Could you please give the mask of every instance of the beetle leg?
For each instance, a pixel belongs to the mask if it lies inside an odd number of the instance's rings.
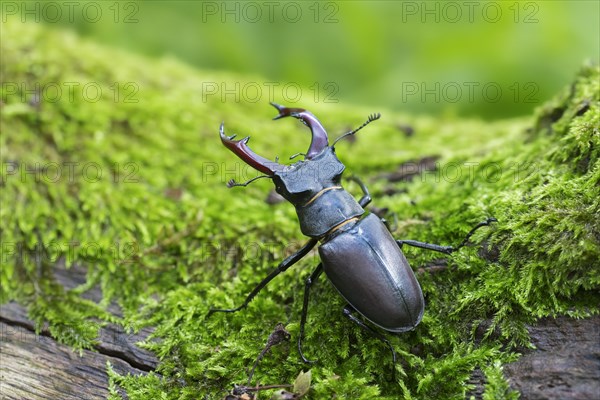
[[[360,198],[358,202],[360,206],[364,208],[365,207],[370,203],[372,199],[368,190],[368,189],[364,183],[357,177],[355,176],[351,176],[346,179],[356,182],[360,187],[364,195]]]
[[[392,361],[393,365],[392,370],[392,380],[395,380],[396,353],[393,347],[387,338],[386,338],[380,333],[355,316],[354,313],[356,310],[349,304],[344,307],[343,312],[344,316],[367,331],[371,335],[376,338],[385,343],[391,352],[392,354]]]
[[[493,222],[497,222],[496,218],[490,217],[484,221],[479,223],[474,227],[470,230],[461,243],[457,247],[451,246],[444,246],[411,240],[396,240],[396,241],[400,248],[405,244],[411,246],[439,252],[446,254],[450,254],[456,251],[465,246],[468,241],[473,234],[480,228],[484,226],[489,226]]]
[[[304,355],[302,349],[302,343],[304,336],[305,326],[307,317],[309,297],[309,294],[312,284],[316,282],[323,270],[322,262],[320,263],[306,280],[305,285],[303,305],[301,317],[299,337],[298,338],[298,349],[300,356],[305,363],[314,363],[315,361],[307,359]]]
[[[394,219],[393,224],[393,225],[386,219],[382,217],[380,217],[381,220],[387,228],[391,233],[395,232],[398,226],[398,218],[396,213],[394,211],[392,214]]]
[[[433,244],[411,240],[395,240],[401,249],[405,244],[410,246],[424,249],[438,252],[446,254],[450,254],[456,250],[453,246],[444,246]]]
[[[282,272],[286,270],[310,252],[311,249],[318,243],[318,239],[313,238],[308,241],[299,251],[289,256],[283,261],[265,278],[254,288],[246,298],[243,304],[233,309],[217,309],[211,308],[206,316],[208,317],[216,312],[236,312],[246,307],[255,296],[273,279]]]

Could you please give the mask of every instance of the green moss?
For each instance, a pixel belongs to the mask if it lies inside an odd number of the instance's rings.
[[[219,142],[216,129],[224,119],[228,133],[253,134],[253,149],[267,157],[284,159],[308,146],[308,135],[291,121],[271,122],[272,109],[265,104],[222,102],[218,96],[202,98],[202,82],[251,82],[253,77],[196,70],[171,60],[149,60],[108,49],[66,33],[10,20],[3,26],[1,150],[2,166],[2,303],[13,299],[25,304],[38,326],[48,320],[53,336],[77,349],[93,347],[100,324],[114,322],[133,329],[154,325],[154,336],[143,344],[161,359],[157,372],[143,377],[119,376],[110,370],[112,398],[118,398],[117,387],[125,389],[131,399],[221,398],[235,383],[245,383],[247,373],[276,323],[285,320],[294,342],[297,337],[304,280],[318,260],[315,253],[271,283],[242,313],[205,318],[210,306],[236,306],[277,262],[303,245],[294,210],[289,204],[269,205],[263,202],[271,184],[260,181],[244,190],[228,190],[224,184],[228,179],[251,177]],[[304,350],[313,359],[311,398],[419,399],[464,398],[470,388],[466,382],[477,367],[487,376],[486,399],[514,398],[501,374],[501,365],[515,359],[515,347],[529,344],[524,325],[544,316],[569,315],[582,317],[598,312],[600,277],[600,204],[598,66],[585,66],[569,89],[539,109],[534,118],[493,122],[415,117],[382,110],[383,118],[358,135],[356,143],[339,143],[337,152],[349,171],[367,180],[376,206],[390,208],[389,220],[398,219],[395,236],[445,244],[456,243],[476,223],[491,215],[500,221],[491,229],[479,230],[468,247],[451,256],[444,272],[419,275],[428,305],[422,324],[413,332],[389,337],[399,356],[395,382],[388,382],[390,362],[387,349],[341,317],[342,300],[324,278],[313,291]],[[263,384],[291,383],[306,366],[299,361],[294,344],[276,346],[258,366],[255,377]],[[316,103],[309,107],[335,135],[361,123],[374,110]],[[438,168],[409,182],[390,183],[380,176],[397,168],[400,163],[431,155],[439,155]],[[58,259],[87,268],[87,283],[68,291],[55,282],[53,270]],[[77,90],[56,100],[42,88],[69,82],[90,83],[102,89],[102,96],[94,102]],[[438,255],[406,248],[407,256],[416,269],[439,259]],[[84,299],[85,293],[98,284],[104,297],[99,305]],[[112,301],[122,307],[124,318],[116,318],[106,311]],[[408,138],[397,129],[399,124],[412,124],[416,133]],[[492,322],[483,338],[475,334],[477,326],[488,319]],[[30,90],[40,85],[41,99]]]

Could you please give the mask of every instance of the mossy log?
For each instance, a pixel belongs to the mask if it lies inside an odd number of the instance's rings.
[[[307,148],[309,139],[294,123],[272,122],[271,106],[229,101],[203,92],[206,82],[241,86],[258,78],[195,69],[170,59],[147,59],[86,41],[72,34],[8,18],[2,27],[0,124],[2,259],[0,303],[2,396],[6,398],[223,399],[235,384],[243,384],[272,329],[281,321],[296,341],[304,281],[318,260],[314,252],[268,285],[241,314],[207,316],[210,307],[234,307],[280,261],[303,244],[293,207],[267,198],[271,184],[262,179],[242,191],[228,191],[224,184],[231,178],[242,181],[254,177],[219,143],[218,126],[224,120],[227,133],[253,134],[253,150],[271,159],[283,159]],[[600,69],[586,64],[567,88],[528,117],[490,122],[446,116],[436,118],[331,104],[296,104],[310,109],[334,136],[361,124],[369,113],[380,111],[383,116],[350,141],[335,146],[349,173],[363,177],[374,199],[369,211],[385,216],[397,237],[447,245],[459,242],[474,224],[493,215],[499,222],[476,233],[462,250],[446,257],[406,248],[407,258],[418,274],[427,305],[423,321],[414,331],[388,337],[400,359],[392,366],[388,349],[342,318],[343,301],[324,279],[316,285],[311,297],[304,351],[320,361],[308,367],[298,359],[293,343],[274,346],[256,368],[251,385],[286,385],[310,367],[312,379],[306,399],[489,399],[584,398],[598,392],[598,319],[600,299]],[[354,183],[345,186],[351,193],[360,193]],[[392,382],[386,372],[392,367],[397,371]]]
[[[54,340],[47,330],[35,333],[34,322],[27,318],[26,308],[14,302],[0,306],[0,378],[0,394],[7,400],[101,399],[108,397],[108,376],[106,370],[107,361],[119,374],[141,375],[156,369],[157,361],[153,354],[137,347],[136,343],[141,341],[151,333],[149,328],[135,334],[128,334],[117,325],[102,327],[93,351],[87,350],[76,352],[71,348]],[[524,356],[505,367],[504,371],[513,389],[520,391],[522,400],[552,399],[575,400],[596,398],[600,390],[600,316],[582,320],[562,317],[552,319],[546,318],[528,328],[534,349],[523,349]],[[57,281],[68,289],[84,283],[85,271],[77,266],[67,270],[59,265],[56,269]],[[477,386],[470,394],[476,399],[482,399],[485,379],[479,371],[468,382]],[[99,290],[93,290],[91,296],[92,301],[100,301]]]
[[[19,400],[60,399],[101,399],[109,396],[108,385],[107,362],[120,374],[141,375],[156,369],[158,361],[152,353],[137,347],[136,343],[146,338],[152,331],[147,328],[135,334],[125,332],[120,325],[110,324],[100,328],[97,341],[92,350],[75,351],[72,347],[58,342],[53,338],[47,327],[37,331],[34,322],[27,317],[27,309],[14,301],[0,306],[0,377],[0,393],[3,399]],[[56,281],[67,289],[75,287],[85,282],[85,269],[75,266],[66,271],[62,262],[55,267]],[[101,293],[97,289],[86,293],[90,300],[97,302],[101,301]],[[119,308],[113,306],[110,310],[118,316]]]
[[[153,356],[136,348],[134,343],[143,339],[143,335],[127,335],[116,328],[106,330],[100,336],[100,341],[94,351],[85,350],[78,354],[68,346],[57,343],[45,332],[40,335],[35,334],[33,322],[27,319],[25,309],[14,302],[0,307],[0,353],[2,357],[0,364],[0,394],[7,400],[102,399],[108,397],[108,376],[106,372],[107,361],[120,374],[140,375],[155,369],[157,363]],[[579,320],[568,318],[544,319],[535,326],[528,327],[535,350],[525,350],[523,357],[505,367],[504,371],[511,387],[520,393],[523,400],[559,399],[566,400],[596,399],[600,390],[600,317],[596,316],[589,319]],[[479,370],[468,382],[477,387],[469,394],[476,399],[483,399],[485,379]]]

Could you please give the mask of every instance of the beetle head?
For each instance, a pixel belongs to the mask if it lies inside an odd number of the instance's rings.
[[[305,157],[308,161],[309,160],[321,153],[324,149],[328,147],[328,137],[324,128],[318,119],[311,113],[305,109],[297,108],[289,108],[274,103],[270,103],[280,112],[274,119],[291,116],[300,120],[311,129],[312,135],[311,143]],[[220,127],[220,136],[222,143],[245,162],[249,165],[271,177],[276,173],[285,170],[286,166],[262,157],[253,152],[248,146],[249,136],[239,140],[233,140],[235,136],[226,136],[224,132],[224,122]]]

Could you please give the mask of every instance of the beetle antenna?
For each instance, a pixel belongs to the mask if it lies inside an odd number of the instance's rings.
[[[230,188],[238,186],[242,186],[244,187],[257,180],[263,178],[267,178],[272,179],[272,176],[266,175],[261,175],[247,181],[243,183],[238,183],[233,179],[229,180],[227,183],[227,187]]]
[[[306,156],[306,153],[298,152],[300,153],[297,153],[291,156],[290,157],[289,159],[291,160],[301,155],[304,156]]]
[[[337,142],[342,139],[348,136],[353,135],[360,130],[372,122],[379,119],[381,116],[380,112],[375,114],[370,114],[366,122],[364,123],[359,127],[351,131],[344,134],[336,139],[331,147],[334,147]]]

